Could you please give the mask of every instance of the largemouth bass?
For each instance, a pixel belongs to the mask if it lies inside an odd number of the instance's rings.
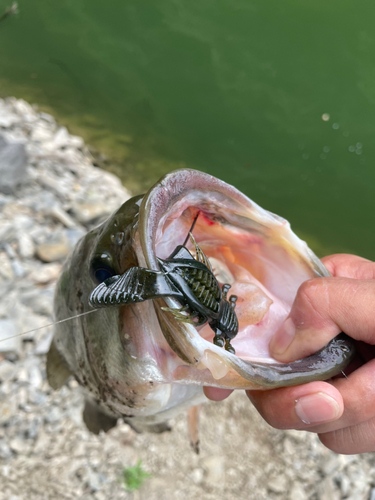
[[[90,395],[84,414],[85,423],[95,432],[109,429],[120,416],[137,429],[162,430],[167,419],[184,409],[198,404],[205,399],[202,389],[204,385],[236,389],[266,389],[328,379],[344,370],[353,355],[353,347],[348,338],[340,336],[333,340],[321,351],[307,358],[288,364],[282,364],[271,358],[268,349],[270,337],[287,317],[299,286],[307,279],[330,275],[323,264],[306,245],[292,231],[287,221],[263,209],[235,188],[209,175],[197,171],[184,169],[169,173],[153,186],[146,195],[134,197],[122,205],[108,220],[81,239],[65,264],[56,289],[55,314],[57,321],[75,315],[82,316],[57,325],[47,361],[47,372],[51,387],[58,388],[72,374]],[[131,268],[140,268],[161,273],[160,263],[171,255],[177,246],[185,242],[195,217],[196,223],[192,232],[197,246],[209,262],[218,283],[231,285],[231,293],[237,296],[235,308],[239,331],[232,341],[235,354],[213,343],[214,332],[210,325],[184,321],[185,310],[181,312],[183,304],[170,295],[113,307],[102,307],[87,315],[81,315],[92,310],[89,299],[94,289],[109,276],[122,276]],[[194,242],[187,241],[186,248],[194,255]]]

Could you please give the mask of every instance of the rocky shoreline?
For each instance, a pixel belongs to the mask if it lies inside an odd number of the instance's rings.
[[[303,432],[273,430],[259,417],[243,394],[237,393],[221,404],[209,403],[203,407],[201,422],[201,454],[197,457],[189,448],[184,414],[172,422],[173,432],[160,435],[138,435],[125,424],[118,425],[106,435],[95,436],[89,433],[82,422],[82,393],[74,379],[59,391],[51,391],[46,380],[45,358],[54,329],[49,327],[7,340],[2,339],[51,323],[54,286],[63,261],[80,237],[89,229],[105,218],[130,196],[115,176],[94,166],[94,160],[81,138],[72,136],[49,115],[21,100],[9,98],[0,100],[0,500],[67,499],[203,499],[285,499],[302,500],[375,499],[375,456],[371,454],[359,456],[339,456],[324,448],[315,435]],[[121,481],[123,469],[135,464],[141,458],[144,468],[153,475],[139,491],[127,492]]]

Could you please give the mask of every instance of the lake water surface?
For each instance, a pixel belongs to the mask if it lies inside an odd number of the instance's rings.
[[[291,0],[113,0],[107,3],[100,0],[19,0],[19,14],[0,22],[0,94],[21,97],[50,109],[74,133],[78,133],[108,158],[106,166],[120,174],[125,183],[135,191],[147,188],[164,172],[182,166],[201,169],[235,185],[262,206],[287,218],[295,230],[321,255],[330,252],[351,251],[373,259],[375,243],[374,224],[375,198],[375,3],[368,0],[317,0],[310,2]],[[12,1],[0,0],[0,16]]]

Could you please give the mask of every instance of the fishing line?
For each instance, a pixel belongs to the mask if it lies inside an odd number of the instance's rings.
[[[0,343],[8,340],[28,334],[42,329],[45,328],[59,324],[64,322],[90,314],[99,310],[100,309],[92,309],[94,310],[87,311],[74,316],[63,319],[56,322],[53,322],[34,329],[30,330],[11,336],[1,339],[0,338]]]
[[[192,232],[195,226],[197,220],[200,213],[200,211],[198,211],[198,212],[194,219],[190,229],[188,233],[182,246],[186,246],[186,244],[189,238],[189,236]]]
[[[345,371],[341,371],[342,374],[347,380],[348,378],[344,372]]]

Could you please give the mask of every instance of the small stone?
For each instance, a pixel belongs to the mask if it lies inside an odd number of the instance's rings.
[[[20,121],[20,119],[16,114],[12,113],[8,113],[6,114],[0,113],[0,127],[7,128],[9,128]]]
[[[40,407],[42,405],[47,401],[47,397],[45,393],[38,390],[32,387],[29,387],[28,394],[28,402],[33,405],[36,405]]]
[[[60,273],[61,269],[61,264],[55,263],[49,263],[51,264],[46,264],[33,271],[29,274],[29,279],[31,279],[34,283],[39,284],[46,284],[56,280]]]
[[[30,307],[36,315],[43,316],[52,316],[53,302],[53,290],[49,289],[39,290],[35,289],[31,289],[26,292],[22,294],[21,299],[22,303],[28,307]],[[43,325],[39,323],[38,319],[36,328]]]
[[[26,447],[25,445],[25,441],[19,438],[15,438],[11,440],[9,444],[12,451],[18,454],[24,453]]]
[[[30,384],[31,385],[35,388],[41,388],[41,387],[43,383],[43,378],[41,372],[38,367],[39,366],[33,365],[35,366],[31,366],[28,370],[28,380]]]
[[[220,456],[210,456],[203,460],[202,465],[206,472],[205,481],[210,484],[215,485],[222,483],[224,480],[225,465],[225,461],[224,457]]]
[[[40,112],[39,117],[40,115],[40,118],[49,124],[55,126],[56,122],[54,117],[53,116],[49,114],[44,112]]]
[[[5,243],[7,244],[4,244],[4,248],[7,254],[10,259],[14,259],[18,256],[17,255],[13,247],[9,243]]]
[[[101,203],[95,201],[91,203],[76,203],[72,208],[72,212],[79,222],[85,225],[93,223],[99,220],[104,217],[108,216],[112,213],[112,209],[108,205]]]
[[[195,484],[199,484],[203,481],[204,473],[204,469],[200,468],[195,468],[190,475]]]
[[[28,391],[26,387],[27,386],[23,386],[18,389],[18,395],[17,393],[18,399],[18,407],[23,410],[27,412],[31,412],[31,408],[27,405],[28,397]]]
[[[340,478],[339,483],[340,483],[341,491],[344,497],[346,497],[348,496],[350,492],[351,482],[349,478],[345,475],[344,474],[340,474]],[[375,500],[375,496],[374,495],[374,499],[371,500]]]
[[[285,474],[280,474],[275,476],[271,476],[268,480],[267,485],[269,490],[272,491],[276,493],[284,493],[287,491],[288,487],[288,479]]]
[[[295,446],[293,442],[289,439],[286,437],[283,444],[284,446],[284,451],[287,455],[291,456],[294,455]]]
[[[51,443],[51,438],[47,434],[43,432],[39,432],[39,433],[36,439],[36,442],[33,449],[34,454],[39,455],[43,455],[47,454],[49,449],[50,449]]]
[[[41,426],[42,422],[41,418],[39,417],[34,417],[31,421],[27,429],[25,434],[28,439],[36,439],[38,435],[40,426]]]
[[[12,453],[8,445],[5,441],[0,441],[0,458],[5,459],[5,460],[10,458],[12,455]]]
[[[34,256],[35,248],[34,243],[31,237],[27,234],[23,232],[18,235],[18,248],[20,256],[24,259],[29,259],[33,257]]]
[[[18,259],[14,259],[11,263],[12,270],[15,277],[20,278],[21,278],[25,276],[27,272],[25,268]]]
[[[0,242],[3,246],[6,243],[10,243],[16,236],[16,231],[13,223],[6,223],[1,226],[0,227]]]
[[[69,248],[73,249],[77,243],[86,233],[87,232],[80,228],[75,228],[73,229],[69,229],[65,230],[65,235],[67,239]]]
[[[328,456],[324,463],[323,463],[321,468],[325,475],[326,476],[330,476],[336,470],[337,470],[340,464],[337,458],[338,457],[334,455],[332,456]]]
[[[28,380],[28,373],[26,368],[24,367],[20,367],[18,371],[18,376],[17,378],[19,382],[25,382],[25,384]]]
[[[36,250],[36,254],[38,258],[44,262],[51,262],[60,261],[66,258],[69,253],[70,249],[67,242],[65,238],[61,237],[60,240],[54,241],[49,242],[51,243],[44,243],[37,246]]]
[[[10,400],[6,401],[2,401],[0,405],[0,424],[3,425],[10,421],[13,417],[16,411],[17,406],[16,405],[14,401],[15,400],[9,401]]]
[[[61,420],[63,416],[63,414],[59,407],[53,407],[47,414],[44,418],[47,423],[55,424]]]
[[[3,145],[0,144],[0,191],[5,194],[9,194],[13,193],[18,185],[26,179],[26,169],[28,161],[28,158],[24,144],[19,143],[3,143]]]
[[[3,382],[8,381],[14,379],[15,376],[18,369],[16,364],[13,363],[5,359],[0,362],[0,381]]]
[[[18,332],[15,324],[13,321],[6,319],[0,319],[0,352],[5,354],[12,353],[19,354],[21,350],[21,338],[15,336]]]
[[[332,478],[330,477],[325,477],[317,486],[317,492],[319,500],[340,500],[341,496],[341,493],[335,485]]]
[[[25,333],[21,336],[23,341],[31,341],[35,340],[38,330],[46,325],[51,323],[50,319],[44,315],[36,314],[30,311],[26,315],[26,311],[21,315],[20,327],[21,331]],[[42,304],[34,303],[32,298],[30,303],[31,305],[35,305],[38,309],[42,308],[44,311],[50,307],[48,302],[43,304],[46,299],[43,295],[42,291]],[[29,311],[29,308],[26,309]],[[28,300],[28,298],[25,299]]]
[[[84,146],[84,142],[82,138],[78,136],[71,135],[70,138],[70,146],[71,146],[77,149],[82,149]]]
[[[7,280],[12,280],[14,277],[14,273],[12,267],[11,262],[6,252],[0,252],[0,278]]]
[[[56,148],[60,148],[68,146],[70,143],[70,136],[66,128],[67,127],[61,126],[57,131],[53,139],[53,143]]]
[[[41,122],[39,122],[33,129],[31,135],[31,139],[32,141],[43,142],[51,141],[53,138],[53,127],[47,123]]]
[[[75,222],[62,208],[57,205],[56,205],[51,208],[50,215],[60,222],[66,227],[71,229],[76,227],[76,223]]]
[[[52,328],[51,327],[48,333],[48,334],[43,337],[38,343],[34,351],[35,356],[36,355],[44,355],[48,353],[53,337],[54,332]]]
[[[87,484],[91,491],[94,492],[99,491],[103,483],[107,479],[101,474],[99,474],[95,472],[90,469],[88,469],[87,474]]]
[[[291,488],[289,495],[289,499],[292,500],[307,500],[308,496],[305,491],[302,484],[298,482],[296,482]]]
[[[22,99],[16,99],[13,103],[13,108],[18,114],[22,116],[25,115],[30,115],[37,116],[34,110],[31,105]]]

